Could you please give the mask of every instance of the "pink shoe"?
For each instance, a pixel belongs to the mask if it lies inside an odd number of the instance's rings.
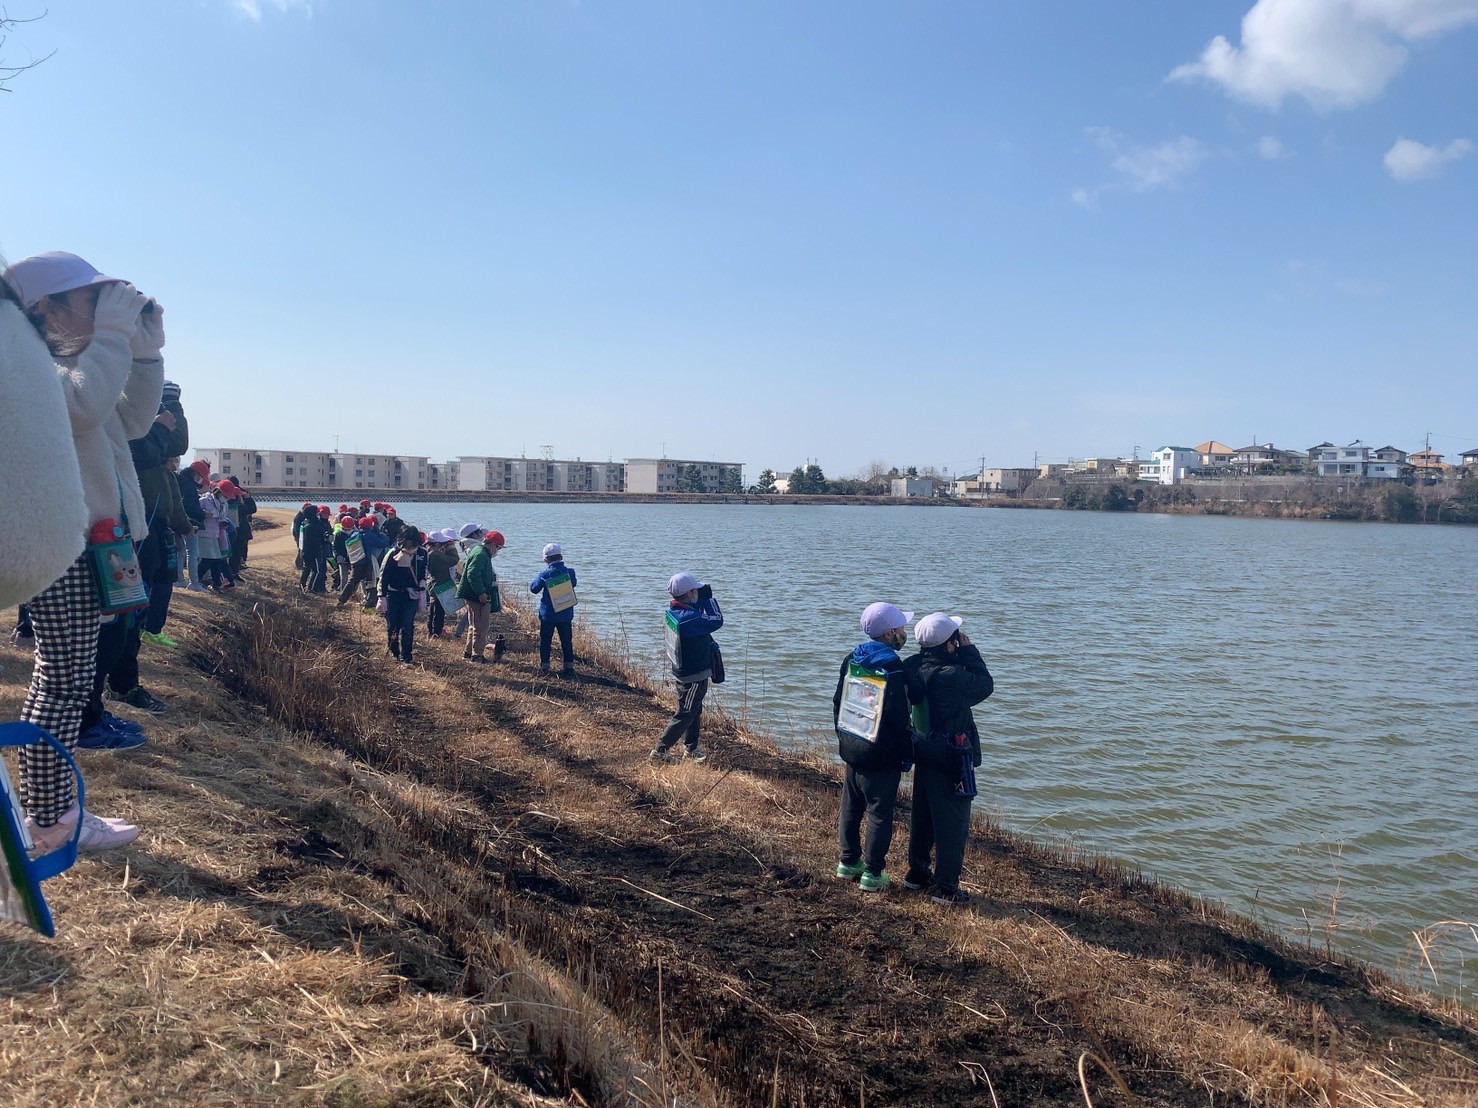
[[[81,815],[82,827],[78,842],[78,852],[95,852],[122,847],[136,840],[140,832],[138,827],[118,819],[106,819],[83,811]],[[27,829],[38,853],[47,853],[68,841],[75,831],[79,815],[79,808],[74,804],[55,824],[48,827],[40,827],[27,817]]]

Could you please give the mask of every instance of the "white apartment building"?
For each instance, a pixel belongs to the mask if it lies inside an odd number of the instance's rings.
[[[516,458],[481,456],[460,456],[458,460],[458,488],[465,491],[557,491],[555,466],[559,463],[541,458]]]
[[[1177,484],[1187,476],[1202,471],[1202,455],[1197,449],[1183,446],[1164,446],[1152,452],[1149,460],[1141,460],[1138,469],[1138,479],[1167,485]]]
[[[679,477],[688,466],[697,467],[702,477],[706,492],[718,492],[727,481],[742,487],[743,463],[673,459],[631,458],[626,461],[626,490],[635,493],[676,493]]]
[[[554,491],[569,492],[625,492],[625,465],[618,463],[586,463],[576,459],[575,461],[553,461]]]
[[[289,450],[254,450],[243,448],[228,447],[224,448],[195,448],[194,457],[205,459],[213,472],[234,477],[247,487],[278,487],[311,488],[333,487],[336,470],[334,455],[326,453]]]

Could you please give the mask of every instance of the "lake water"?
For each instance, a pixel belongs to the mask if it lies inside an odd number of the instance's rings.
[[[672,505],[408,504],[402,515],[426,529],[480,521],[503,531],[509,544],[494,564],[505,587],[527,587],[546,541],[560,541],[580,578],[581,617],[660,666],[666,579],[683,568],[712,583],[728,621],[720,636],[730,680],[716,694],[727,710],[786,743],[831,748],[830,699],[840,658],[860,639],[857,615],[872,600],[888,599],[921,615],[939,608],[961,616],[996,678],[996,694],[976,711],[986,750],[978,804],[1010,829],[1119,857],[1163,879],[1260,919],[1286,934],[1326,939],[1377,964],[1410,972],[1419,956],[1411,932],[1440,920],[1478,920],[1478,529],[1151,515],[885,507]],[[1449,931],[1441,987],[1472,994],[1478,938]]]

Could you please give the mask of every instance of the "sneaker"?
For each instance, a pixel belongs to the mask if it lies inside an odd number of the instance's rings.
[[[473,656],[471,650],[464,650],[463,656],[465,660],[469,660],[470,661]]]
[[[655,763],[666,763],[670,761],[670,757],[667,748],[659,746],[653,749],[649,755],[649,761]]]
[[[576,674],[574,667],[565,667],[560,672],[560,677],[573,678]]]
[[[686,749],[686,755],[687,759],[696,763],[704,763],[707,759],[707,754],[697,747],[690,747]]]
[[[969,903],[970,899],[969,894],[962,890],[945,891],[936,889],[930,897],[934,903],[949,907],[960,907]]]
[[[932,874],[911,869],[905,874],[902,883],[904,888],[911,891],[919,891],[929,889],[932,884]]]
[[[849,881],[858,880],[866,870],[863,862],[859,861],[854,863],[847,863],[839,862],[836,868],[836,878]]]
[[[863,892],[880,892],[891,884],[892,878],[885,873],[874,874],[870,871],[865,870],[859,880],[859,886]]]
[[[548,676],[550,673],[550,666],[541,664],[537,670],[538,675],[543,676]]]
[[[55,825],[40,828],[27,816],[27,828],[37,853],[46,853],[69,841],[75,831],[80,813],[82,827],[78,842],[78,851],[98,852],[123,846],[134,841],[139,836],[139,828],[122,820],[97,817],[89,812],[80,812],[75,803]]]
[[[17,627],[11,634],[11,643],[18,646],[32,643],[35,637],[29,628],[21,627]]]
[[[138,685],[116,699],[121,702],[155,715],[162,715],[167,709],[167,704],[144,689],[142,685]]]
[[[140,635],[141,639],[156,645],[172,649],[178,648],[179,643],[163,633],[153,633],[141,630]]]
[[[77,747],[81,749],[112,750],[116,751],[131,749],[144,745],[148,740],[142,729],[104,713],[105,717],[92,727],[78,736]]]

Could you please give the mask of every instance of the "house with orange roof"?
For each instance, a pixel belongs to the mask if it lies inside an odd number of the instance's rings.
[[[1216,440],[1209,440],[1194,447],[1194,451],[1200,455],[1202,467],[1206,469],[1212,469],[1224,467],[1230,465],[1236,450]]]

